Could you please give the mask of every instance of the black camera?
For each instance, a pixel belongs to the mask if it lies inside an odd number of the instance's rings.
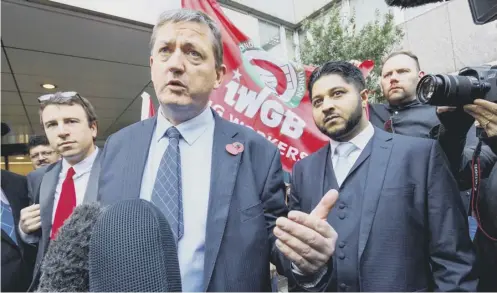
[[[477,98],[486,100],[497,103],[497,66],[491,66],[467,67],[460,70],[458,75],[447,75],[443,74],[431,75],[426,75],[420,79],[416,89],[416,93],[417,97],[421,103],[437,106],[461,106],[472,103]]]

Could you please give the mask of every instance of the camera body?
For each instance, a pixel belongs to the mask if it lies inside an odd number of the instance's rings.
[[[460,70],[458,75],[449,75],[443,74],[431,75],[425,75],[419,82],[416,89],[416,93],[417,97],[421,103],[437,106],[452,106],[459,107],[472,103],[476,99],[484,99],[492,102],[497,103],[497,66],[484,65],[476,67],[466,67]]]

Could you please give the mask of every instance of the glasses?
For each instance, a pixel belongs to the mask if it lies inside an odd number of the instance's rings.
[[[35,159],[39,157],[40,155],[45,158],[50,156],[55,152],[53,151],[43,151],[41,152],[32,154],[30,157],[31,159]]]
[[[76,97],[80,99],[83,104],[85,104],[85,103],[82,98],[77,92],[73,91],[70,91],[66,92],[62,92],[55,94],[49,94],[43,95],[38,98],[38,101],[41,103],[49,100],[54,98],[57,95],[67,99],[72,99],[70,98]]]

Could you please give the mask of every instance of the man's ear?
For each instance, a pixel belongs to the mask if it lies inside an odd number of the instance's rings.
[[[369,90],[367,89],[365,89],[360,92],[361,100],[361,105],[363,108],[367,106],[369,95]]]
[[[216,70],[216,82],[214,86],[214,89],[217,89],[221,84],[223,80],[224,76],[226,73],[227,69],[225,65],[223,64],[218,68]]]
[[[425,74],[425,72],[423,71],[419,71],[418,76],[420,78],[422,78]]]

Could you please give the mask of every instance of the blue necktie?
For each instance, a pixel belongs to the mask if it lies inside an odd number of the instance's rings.
[[[5,203],[2,200],[1,205],[1,229],[4,230],[15,243],[18,244],[17,241],[15,231],[15,227],[14,220],[12,212],[12,210],[9,204]]]
[[[169,144],[161,160],[154,185],[151,201],[153,203],[164,213],[175,236],[177,242],[183,235],[184,228],[183,224],[182,187],[181,176],[181,162],[179,145],[180,133],[175,127],[171,127],[166,131],[165,135],[169,140]]]

